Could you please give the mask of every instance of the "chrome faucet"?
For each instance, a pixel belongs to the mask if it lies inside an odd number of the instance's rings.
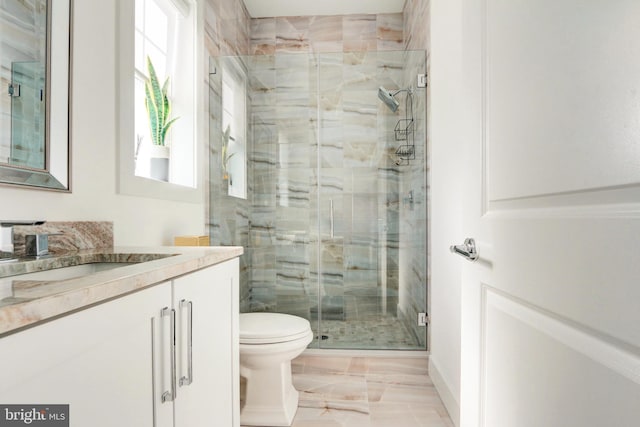
[[[41,225],[45,223],[45,221],[14,221],[0,220],[0,260],[15,259],[13,240],[13,226],[19,225],[24,226],[30,226]]]

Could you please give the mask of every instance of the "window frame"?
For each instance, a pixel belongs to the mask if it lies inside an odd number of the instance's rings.
[[[181,143],[191,147],[190,159],[186,160],[192,174],[193,187],[167,182],[159,181],[135,175],[135,119],[135,46],[136,25],[135,18],[135,1],[127,0],[119,0],[119,25],[118,38],[119,54],[117,58],[118,76],[118,102],[119,112],[117,125],[119,129],[117,191],[122,194],[195,203],[204,203],[203,172],[206,168],[203,143],[206,129],[201,129],[206,115],[203,92],[205,92],[202,67],[204,47],[203,36],[203,4],[194,0],[165,0],[179,3],[188,7],[177,7],[178,13],[182,13],[189,25],[190,42],[180,44],[179,55],[188,56],[193,66],[191,70],[185,73],[193,78],[184,79],[181,87],[173,90],[190,91],[194,94],[187,103],[185,110],[189,115],[189,120],[177,120],[174,131],[179,134],[178,123],[187,128],[187,136]],[[175,65],[185,63],[184,58],[176,58]],[[189,15],[184,15],[185,10]]]

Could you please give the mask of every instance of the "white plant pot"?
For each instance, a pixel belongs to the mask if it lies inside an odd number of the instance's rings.
[[[169,166],[170,148],[165,146],[152,145],[150,152],[150,177],[153,179],[168,182],[169,180]]]

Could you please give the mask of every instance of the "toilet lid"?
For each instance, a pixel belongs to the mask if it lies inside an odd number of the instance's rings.
[[[274,313],[245,313],[240,314],[239,325],[240,342],[244,344],[262,344],[292,341],[307,336],[311,330],[309,321],[300,317],[286,314]]]

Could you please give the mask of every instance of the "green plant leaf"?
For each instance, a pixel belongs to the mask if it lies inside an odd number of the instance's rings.
[[[162,130],[162,139],[164,142],[164,138],[165,139],[169,129],[179,118],[180,117],[176,117],[165,124]]]
[[[147,57],[147,65],[149,76],[149,80],[152,98],[153,103],[155,104],[158,112],[159,123],[164,123],[164,92],[160,87],[156,72],[150,57]]]
[[[169,82],[169,78],[168,76],[164,83],[162,89],[162,104],[164,121],[166,122],[170,116],[171,110],[171,104],[168,97]]]
[[[158,113],[156,104],[153,101],[152,89],[150,84],[145,84],[145,106],[147,111],[149,122],[152,143],[155,144],[158,139]]]

